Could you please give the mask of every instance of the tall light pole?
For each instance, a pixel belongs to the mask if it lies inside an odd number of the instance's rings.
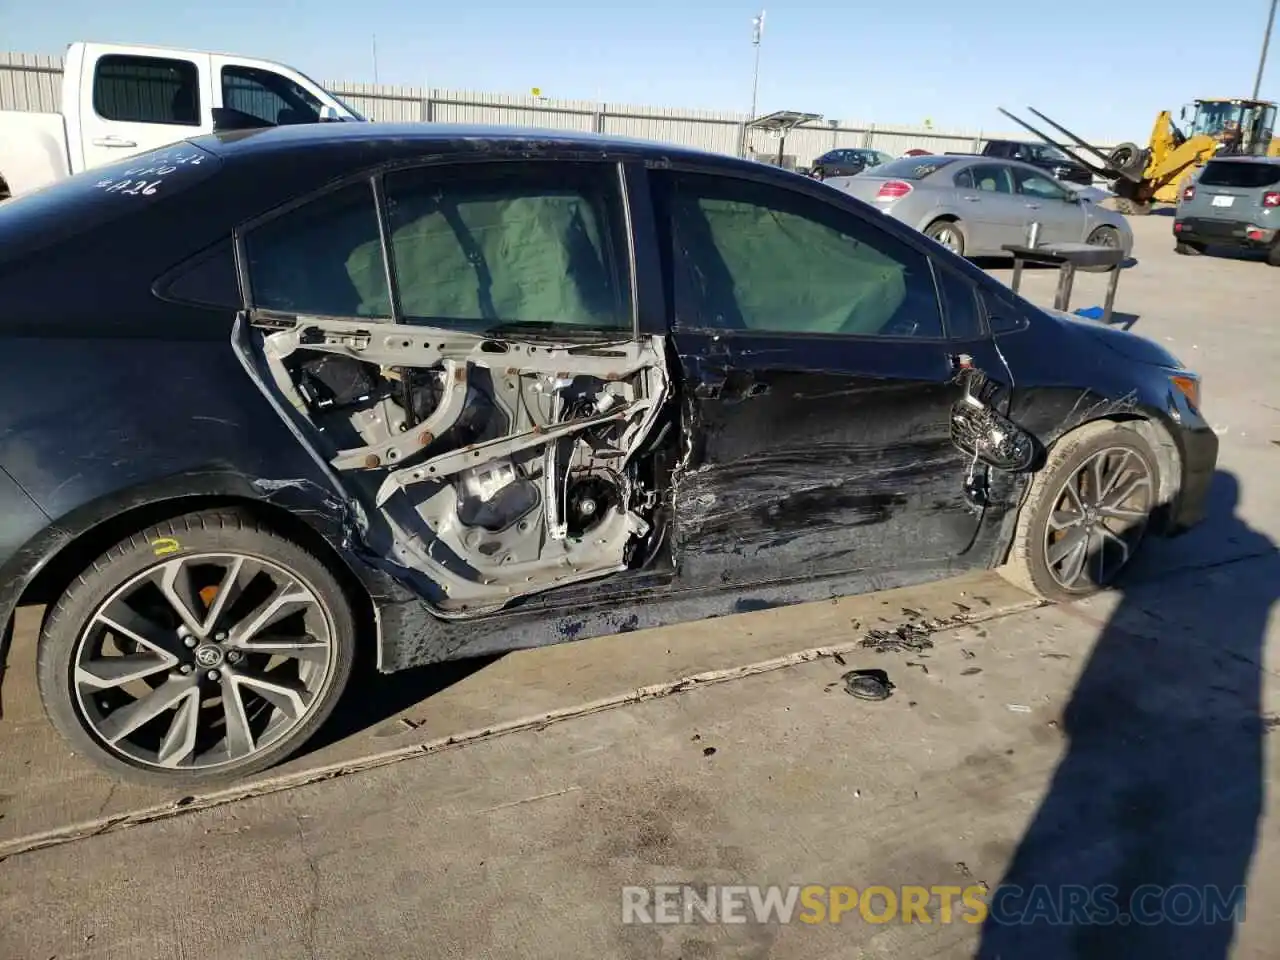
[[[1269,45],[1277,7],[1277,0],[1271,0],[1269,16],[1264,36],[1260,60],[1253,90],[1252,99],[1257,100],[1259,96]]]
[[[373,81],[375,86],[379,84],[378,67],[378,59],[376,33],[372,37],[372,54],[373,76]]]
[[[752,37],[752,42],[755,49],[750,119],[754,120],[756,116],[761,43],[765,22],[765,11],[762,9],[758,16],[752,19],[753,32]]]

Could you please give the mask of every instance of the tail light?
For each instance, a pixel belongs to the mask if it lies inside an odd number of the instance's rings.
[[[1182,201],[1189,201],[1193,199],[1195,195],[1195,185],[1190,185],[1184,189],[1182,196]]]
[[[880,187],[875,198],[877,200],[896,200],[906,196],[912,191],[913,187],[908,183],[896,180],[890,180],[884,182]]]
[[[1262,199],[1262,203],[1264,207],[1280,207],[1280,192],[1267,192]]]

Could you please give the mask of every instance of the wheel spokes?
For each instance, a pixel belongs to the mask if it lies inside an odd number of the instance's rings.
[[[147,694],[116,710],[98,724],[99,731],[108,742],[115,743],[136,731],[165,712],[178,706],[180,702],[194,691],[198,693],[197,681],[193,677],[171,677]]]
[[[203,608],[198,592],[190,576],[190,570],[184,557],[163,563],[158,569],[157,584],[169,605],[190,633],[195,634],[202,634],[202,618],[199,613]]]
[[[298,719],[304,714],[310,705],[312,696],[303,683],[283,678],[278,679],[265,672],[259,672],[241,668],[226,670],[229,685],[234,689],[236,698],[241,697],[241,688],[246,688],[271,703],[291,719]]]
[[[124,583],[89,619],[77,644],[72,682],[81,718],[101,742],[138,764],[166,770],[196,770],[246,759],[280,741],[313,710],[329,681],[333,653],[330,615],[317,594],[300,579],[269,560],[238,554],[188,554],[156,564]]]
[[[201,698],[198,687],[194,685],[181,701],[157,752],[157,758],[162,767],[176,767],[192,757],[195,752],[199,731]]]
[[[227,642],[232,646],[244,648],[251,643],[254,637],[267,627],[299,611],[315,602],[311,593],[290,580],[277,587],[274,593],[243,620],[232,627],[229,631]]]
[[[215,589],[216,591],[201,625],[202,634],[207,637],[215,635],[221,626],[220,622],[226,610],[233,605],[243,594],[246,588],[256,575],[259,569],[258,565],[248,557],[235,557],[226,571],[222,580]]]
[[[139,653],[90,659],[81,662],[76,669],[76,681],[81,684],[99,690],[113,689],[154,675],[177,665],[178,657],[169,654]]]
[[[1050,573],[1061,586],[1069,590],[1092,575],[1097,586],[1105,585],[1129,562],[1145,528],[1154,491],[1153,478],[1145,460],[1136,452],[1126,447],[1114,447],[1094,453],[1065,481],[1046,522],[1044,537],[1044,558]],[[1121,523],[1125,528],[1118,533],[1108,523]]]

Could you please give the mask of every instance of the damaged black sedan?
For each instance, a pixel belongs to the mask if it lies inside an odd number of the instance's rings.
[[[333,124],[220,134],[165,147],[0,206],[0,568],[0,625],[22,604],[47,604],[38,650],[38,681],[48,715],[76,750],[128,778],[159,783],[208,783],[258,772],[297,750],[331,713],[362,649],[384,670],[892,587],[994,566],[1051,600],[1083,596],[1111,582],[1149,533],[1174,534],[1199,520],[1218,452],[1216,438],[1199,413],[1199,378],[1146,339],[1035,308],[957,256],[852,198],[765,165],[650,143],[503,129]]]

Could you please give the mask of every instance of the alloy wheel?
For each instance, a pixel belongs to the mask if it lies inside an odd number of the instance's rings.
[[[1066,480],[1054,499],[1044,536],[1044,556],[1047,569],[1059,586],[1068,591],[1077,591],[1086,586],[1108,584],[1129,561],[1144,535],[1154,495],[1154,482],[1151,470],[1143,457],[1128,447],[1109,447],[1090,456]]]
[[[232,553],[205,553],[172,558],[131,577],[96,609],[76,642],[71,681],[79,711],[87,728],[103,745],[136,765],[156,769],[205,770],[247,759],[270,747],[305,720],[321,700],[334,675],[333,617],[315,590],[296,574],[264,558]]]
[[[958,231],[954,227],[946,226],[942,226],[935,229],[932,233],[933,238],[941,245],[954,252],[959,252],[962,245]]]

